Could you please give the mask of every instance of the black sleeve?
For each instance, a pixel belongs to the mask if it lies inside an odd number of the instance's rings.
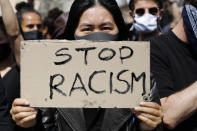
[[[150,84],[150,89],[151,87],[150,92],[150,101],[153,102],[157,103],[157,104],[161,105],[159,91],[158,93],[158,89],[156,81],[152,73],[151,72],[150,81],[151,79]]]
[[[8,105],[5,94],[5,89],[3,85],[1,77],[0,78],[0,130],[3,131],[14,131],[14,126],[11,119],[11,115],[9,113]]]
[[[37,123],[34,127],[31,128],[27,131],[55,131],[60,130],[56,127],[58,126],[57,121],[57,110],[54,108],[38,108]]]
[[[173,81],[170,68],[168,57],[165,52],[167,52],[168,48],[166,48],[165,44],[165,40],[160,37],[160,38],[155,39],[157,38],[151,40],[151,71],[153,74],[156,80],[159,93],[159,94],[161,98],[166,97],[176,92],[175,91],[173,88]]]

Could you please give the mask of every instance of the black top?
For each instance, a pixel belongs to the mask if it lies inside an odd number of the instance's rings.
[[[8,105],[6,98],[5,92],[5,88],[2,82],[2,78],[0,76],[0,130],[3,131],[14,131],[14,127],[12,123],[11,118],[9,114]]]
[[[104,115],[105,109],[97,108],[84,108],[83,110],[86,123],[86,127],[87,131],[100,131],[101,129],[103,119]]]
[[[6,89],[6,95],[9,105],[9,109],[10,109],[15,98],[19,98],[20,96],[20,75],[19,70],[17,66],[13,67],[3,78],[3,83]]]
[[[170,32],[155,38],[151,40],[151,70],[155,77],[157,82],[157,84],[161,98],[166,97],[177,92],[182,90],[186,88],[196,81],[197,79],[197,62],[196,58],[192,55],[191,50],[191,45],[183,42],[171,31]],[[185,131],[197,131],[197,114],[194,114],[194,115],[177,126],[175,130],[178,131],[184,130]]]
[[[9,116],[10,118],[11,116],[9,112],[12,106],[12,104],[15,98],[19,98],[20,96],[20,72],[18,67],[16,66],[14,66],[2,79],[3,87],[4,85],[7,100],[8,106],[8,113],[7,113]],[[29,129],[22,128],[16,125],[14,121],[12,119],[11,121],[11,125],[14,126],[14,131],[28,131]],[[1,128],[0,130],[1,131]]]

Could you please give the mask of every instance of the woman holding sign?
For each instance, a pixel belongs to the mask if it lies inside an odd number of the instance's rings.
[[[110,109],[72,109],[68,108],[60,109],[61,108],[53,109],[41,109],[38,111],[33,108],[29,107],[30,105],[27,100],[20,98],[14,101],[11,111],[12,117],[13,119],[19,126],[27,128],[33,127],[49,131],[113,131],[125,131],[144,130],[148,131],[157,129],[159,130],[161,129],[156,127],[161,123],[163,116],[160,105],[154,102],[142,102],[139,107],[135,107],[133,110],[129,109],[116,109],[118,108]],[[127,31],[122,17],[121,12],[115,0],[75,0],[71,8],[67,25],[64,34],[60,38],[64,39],[75,40],[85,39],[88,40],[103,40],[112,41],[119,40],[117,41],[127,40]],[[156,94],[154,92],[151,96],[151,100],[155,99]],[[152,83],[151,88],[156,89],[153,81]],[[157,97],[158,101],[160,99]]]

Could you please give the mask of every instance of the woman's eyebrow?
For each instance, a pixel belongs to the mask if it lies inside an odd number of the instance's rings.
[[[84,23],[79,26],[81,27],[86,26],[90,27],[94,26],[92,24]]]
[[[108,25],[115,26],[111,23],[113,22],[105,22],[101,24],[98,26],[103,26]]]

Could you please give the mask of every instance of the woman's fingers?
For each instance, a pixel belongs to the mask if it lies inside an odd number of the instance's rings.
[[[156,109],[160,110],[161,108],[162,107],[158,104],[154,102],[142,102],[141,101],[140,106],[145,107],[153,108]]]
[[[30,106],[30,104],[26,99],[20,98],[16,98],[13,103],[12,106]]]
[[[22,127],[27,128],[34,126],[36,123],[37,110],[33,108],[31,108],[29,103],[26,99],[18,98],[19,99],[15,99],[12,105],[12,107],[10,111],[11,116],[12,114],[12,118],[16,123],[16,124]]]
[[[22,112],[36,112],[36,109],[28,107],[18,106],[16,106],[12,108],[12,114],[16,114]]]
[[[134,108],[135,112],[142,112],[150,114],[156,116],[161,116],[161,110],[156,109],[147,107],[136,107]]]
[[[156,122],[151,120],[146,117],[142,115],[136,115],[137,118],[147,125],[149,125],[147,126],[152,128],[152,129],[156,128],[159,123]]]
[[[147,128],[151,130],[155,128],[162,122],[163,114],[161,108],[161,106],[156,103],[152,102],[141,102],[140,105],[140,107],[135,107],[134,109],[134,113],[135,113],[137,118],[141,121],[141,127],[142,129],[146,129]]]
[[[19,112],[21,113],[17,113],[14,117],[16,117],[13,119],[18,120],[25,119],[26,118],[33,115],[37,115],[37,112]]]
[[[24,118],[29,116],[32,115],[37,114],[37,112],[34,108],[19,106],[14,106],[14,108],[13,106],[10,112],[10,113],[12,116],[12,118],[15,122],[21,119],[25,119]]]
[[[16,124],[24,128],[28,128],[34,126],[36,123],[36,118],[37,114],[32,114],[34,115],[31,115],[20,120],[16,121]]]
[[[143,113],[140,113],[136,115],[139,115],[143,116],[153,121],[161,121],[160,117],[157,117],[149,114]]]
[[[134,113],[140,113],[138,112],[143,113],[144,113],[156,116],[157,117],[161,117],[162,119],[163,115],[162,110],[161,111],[161,106],[156,103],[152,102],[141,102],[140,105],[140,107],[135,107],[134,109]]]

